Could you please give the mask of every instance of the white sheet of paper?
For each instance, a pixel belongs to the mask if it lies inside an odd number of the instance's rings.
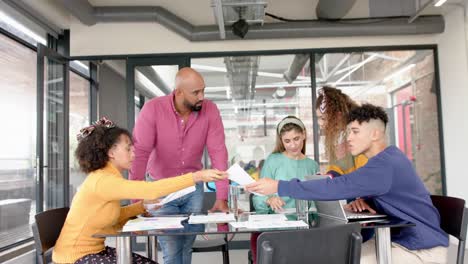
[[[195,186],[191,186],[191,187],[186,188],[172,193],[168,195],[164,198],[158,203],[155,205],[162,205],[167,203],[171,201],[181,197],[185,195],[195,191],[196,190]]]
[[[179,229],[184,227],[180,222],[184,220],[188,217],[153,217],[149,218],[138,218],[133,220],[129,220],[122,228],[122,232],[143,231],[147,230],[164,229]]]
[[[296,208],[282,208],[279,210],[275,210],[275,213],[280,214],[291,214],[296,213]]]
[[[255,182],[255,180],[243,169],[236,163],[237,164],[232,165],[227,171],[229,175],[229,179],[239,184],[240,185],[246,185]]]
[[[255,182],[255,180],[242,168],[236,163],[231,166],[227,171],[229,176],[227,177],[232,181],[233,181],[242,186],[245,185]],[[260,196],[264,196],[264,195],[256,193],[253,194]]]
[[[244,222],[230,222],[229,224],[234,228],[242,228],[258,230],[259,229],[285,228],[308,228],[308,226],[305,222],[301,221],[273,221],[275,222],[269,221],[246,221]]]
[[[249,217],[248,221],[264,221],[271,222],[282,221],[286,221],[288,220],[286,216],[283,214],[251,214],[253,215],[249,215]]]
[[[190,217],[188,221],[189,224],[197,224],[216,223],[225,223],[229,222],[236,221],[233,213],[221,213],[217,212],[219,213],[200,214],[190,215]]]

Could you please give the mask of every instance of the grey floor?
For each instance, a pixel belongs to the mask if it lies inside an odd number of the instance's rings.
[[[193,264],[216,263],[222,263],[222,259],[221,254],[217,252],[211,253],[194,253],[192,261]],[[230,264],[243,264],[247,263],[247,250],[232,250],[229,252],[230,256]],[[19,256],[4,263],[5,264],[34,264],[34,252],[32,251]],[[457,246],[451,243],[449,250],[449,259],[448,264],[455,263]],[[468,264],[468,250],[465,250],[465,256],[464,264]],[[159,254],[159,263],[163,263],[161,254]]]

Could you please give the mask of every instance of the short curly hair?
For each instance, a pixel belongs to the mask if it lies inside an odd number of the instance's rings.
[[[92,133],[80,140],[77,148],[75,152],[75,156],[79,163],[80,168],[83,172],[88,173],[105,167],[108,161],[109,161],[108,152],[114,144],[118,143],[120,135],[125,135],[132,139],[131,135],[128,130],[118,127],[107,128],[103,126],[96,126]]]
[[[385,128],[388,122],[388,116],[384,109],[382,107],[373,105],[371,104],[362,104],[362,106],[356,108],[351,111],[348,117],[348,124],[354,121],[356,121],[360,124],[363,122],[369,122],[371,119],[380,120],[385,124]]]

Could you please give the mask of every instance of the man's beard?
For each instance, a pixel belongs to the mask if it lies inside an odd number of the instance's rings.
[[[203,101],[200,101],[194,104],[190,104],[188,101],[184,101],[185,106],[193,111],[199,112],[202,108],[202,106],[201,102]],[[199,103],[201,104],[198,104]]]

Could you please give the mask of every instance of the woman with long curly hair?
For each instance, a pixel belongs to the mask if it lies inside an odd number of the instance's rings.
[[[104,246],[104,238],[92,237],[98,233],[116,233],[128,219],[144,212],[145,208],[142,201],[123,207],[119,206],[122,199],[147,199],[151,200],[194,185],[198,182],[207,182],[221,180],[227,177],[225,172],[214,170],[203,170],[153,182],[135,181],[126,180],[122,175],[122,171],[130,169],[134,156],[133,147],[130,133],[126,130],[115,126],[112,121],[103,118],[93,125],[82,129],[77,137],[79,142],[75,155],[79,163],[80,169],[88,175],[73,199],[71,207],[53,251],[53,263],[98,264],[116,263],[116,249]],[[133,263],[153,263],[155,262],[133,253]]]
[[[330,174],[334,177],[349,173],[366,164],[368,159],[363,155],[355,157],[352,156],[347,149],[346,144],[346,133],[347,119],[350,111],[358,106],[358,104],[340,90],[329,86],[325,86],[320,89],[316,102],[316,111],[318,122],[321,132],[324,137],[325,153],[328,159],[327,174]]]

